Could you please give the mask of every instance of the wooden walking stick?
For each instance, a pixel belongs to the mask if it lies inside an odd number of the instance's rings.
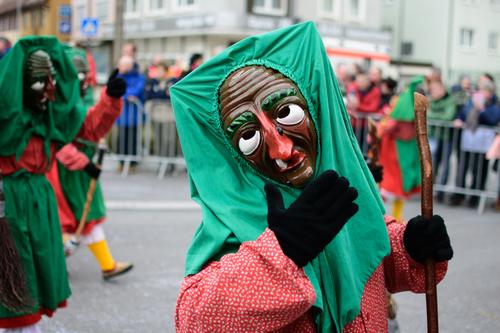
[[[90,181],[88,190],[86,195],[86,199],[83,211],[77,228],[75,233],[68,242],[64,243],[64,251],[66,256],[70,255],[77,249],[80,244],[81,239],[81,235],[87,221],[88,216],[95,192],[97,184],[97,178],[92,178]],[[107,148],[102,139],[99,144],[98,155],[98,159],[96,165],[97,168],[101,169],[105,152],[106,152]]]
[[[417,136],[417,143],[419,151],[421,168],[421,210],[422,216],[427,219],[431,219],[433,215],[433,194],[432,171],[432,159],[427,134],[426,114],[428,105],[427,98],[419,93],[414,93],[415,124]],[[438,315],[437,292],[435,277],[435,264],[433,259],[427,259],[425,266],[425,281],[426,295],[427,323],[428,333],[438,333],[439,329],[438,322]]]

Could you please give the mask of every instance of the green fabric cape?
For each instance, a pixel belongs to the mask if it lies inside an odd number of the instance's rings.
[[[84,171],[76,170],[74,171],[66,169],[60,162],[57,162],[58,171],[60,183],[65,197],[66,198],[77,221],[79,221],[83,213],[87,192],[91,178]],[[105,217],[106,213],[104,199],[99,181],[97,183],[95,192],[87,219],[88,223],[89,222]],[[82,152],[91,160],[95,154],[97,147],[95,143],[77,138],[77,144]],[[71,61],[76,54],[87,62],[86,52],[82,49],[65,45],[65,51]],[[94,104],[93,93],[89,87],[85,96],[81,101],[83,103],[86,113]]]
[[[417,145],[416,138],[409,140],[403,140],[397,139],[396,143],[399,165],[401,171],[403,192],[410,193],[420,186],[421,182],[420,159]],[[398,101],[393,111],[390,115],[390,118],[399,121],[413,122],[415,118],[414,107],[414,94],[416,87],[422,83],[425,78],[422,76],[418,76],[413,78],[405,91],[400,94]]]
[[[4,319],[37,313],[41,307],[48,310],[56,310],[59,304],[68,298],[71,293],[67,273],[66,262],[62,245],[61,227],[59,222],[57,205],[53,189],[44,174],[30,174],[23,169],[14,174],[4,177],[4,185],[6,204],[5,209],[6,217],[13,235],[27,281],[27,285],[31,296],[35,303],[32,309],[22,313],[13,312],[0,305],[0,318]]]
[[[361,297],[366,282],[390,250],[387,233],[383,218],[384,210],[376,186],[360,151],[343,103],[340,90],[318,32],[311,21],[264,34],[250,37],[233,45],[198,68],[171,88],[171,96],[180,138],[189,173],[192,197],[202,208],[202,222],[194,237],[186,258],[186,276],[200,271],[206,263],[219,258],[226,253],[237,251],[239,244],[257,239],[267,226],[267,208],[264,189],[265,182],[270,180],[251,167],[230,144],[223,132],[219,112],[219,88],[230,73],[246,65],[257,64],[278,70],[295,82],[306,99],[318,133],[318,157],[315,175],[332,168],[347,178],[360,194],[357,200],[360,210],[318,257],[304,268],[316,292],[315,317],[319,332],[341,332],[345,324],[351,321],[359,314]],[[301,190],[274,182],[280,188],[287,206],[297,198]]]
[[[58,171],[60,183],[65,197],[75,217],[76,221],[80,220],[83,213],[87,194],[91,178],[86,172],[78,170],[68,170],[59,162],[57,162]],[[87,223],[100,219],[106,216],[106,209],[100,181],[98,180],[87,218]],[[81,140],[77,140],[77,144],[80,151],[83,152],[91,161],[98,147],[92,142]]]
[[[28,142],[33,135],[41,136],[45,142],[45,153],[49,156],[49,147],[51,140],[64,144],[70,142],[79,131],[85,116],[85,110],[79,102],[79,82],[71,61],[65,53],[63,47],[55,37],[26,37],[19,40],[9,52],[4,56],[0,62],[0,156],[6,156],[15,155],[19,159],[25,149]],[[29,55],[38,50],[44,50],[49,54],[56,70],[56,102],[48,104],[48,109],[44,112],[33,111],[23,106],[24,65]]]
[[[84,49],[76,47],[72,47],[72,46],[66,44],[64,47],[65,52],[68,56],[71,62],[74,56],[78,56],[82,58],[87,64],[88,66],[87,55]],[[86,110],[87,110],[95,104],[94,96],[94,92],[93,88],[89,86],[86,91],[86,93],[82,101]]]

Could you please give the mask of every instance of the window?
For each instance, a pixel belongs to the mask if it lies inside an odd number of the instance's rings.
[[[139,5],[140,7],[140,0],[126,0],[125,5],[125,13],[130,16],[131,15],[138,15],[140,10]]]
[[[500,0],[490,0],[490,2],[491,8],[492,6],[494,10],[499,10],[500,8]]]
[[[198,0],[174,0],[174,10],[177,11],[190,11],[196,9],[198,5]],[[155,0],[151,0],[153,1]]]
[[[411,42],[402,42],[401,47],[401,55],[404,56],[411,56],[413,53],[413,43]]]
[[[461,28],[460,33],[460,39],[459,43],[460,47],[465,48],[473,48],[474,44],[474,30],[469,28]]]
[[[288,0],[254,0],[252,9],[254,13],[267,15],[284,16],[287,11]]]
[[[355,21],[360,21],[364,20],[365,16],[365,8],[366,0],[349,0],[347,6],[347,15],[350,20]]]
[[[479,0],[462,0],[462,3],[467,6],[478,6],[479,4]]]
[[[148,2],[148,6],[149,10],[163,10],[165,7],[165,0],[149,0]]]
[[[98,1],[96,5],[96,15],[99,21],[100,22],[104,22],[108,21],[109,13],[109,9],[108,2],[106,1]]]
[[[491,53],[496,53],[498,52],[499,36],[498,32],[490,32],[488,36],[488,51],[493,52]]]
[[[319,14],[321,17],[332,18],[339,18],[340,6],[340,1],[338,0],[320,0],[319,3]]]

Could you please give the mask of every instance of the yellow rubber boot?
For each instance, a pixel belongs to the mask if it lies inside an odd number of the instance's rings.
[[[99,264],[101,269],[103,272],[110,271],[114,269],[116,264],[111,254],[106,240],[103,240],[98,242],[94,243],[88,245],[88,247],[95,257]]]
[[[396,198],[393,203],[393,207],[392,216],[398,220],[400,220],[402,219],[404,204],[404,200],[399,198]]]

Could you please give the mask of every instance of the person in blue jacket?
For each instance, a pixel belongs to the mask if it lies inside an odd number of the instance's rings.
[[[117,151],[119,155],[130,155],[132,172],[138,161],[134,158],[137,154],[139,140],[138,135],[138,129],[143,123],[144,119],[144,115],[142,111],[143,107],[144,99],[145,77],[139,70],[138,66],[136,66],[133,58],[129,56],[122,56],[118,64],[119,76],[124,79],[127,85],[127,89],[123,99],[123,110],[116,122],[119,128],[118,143]],[[120,171],[123,167],[125,158],[120,161]]]
[[[462,134],[461,152],[459,152],[459,159],[456,183],[456,187],[467,188],[466,179],[467,172],[471,169],[472,173],[472,182],[469,188],[477,190],[484,190],[487,177],[489,162],[485,155],[490,144],[485,144],[485,140],[493,139],[495,135],[494,128],[489,129],[481,126],[489,126],[493,127],[499,125],[500,121],[500,106],[494,81],[489,76],[482,76],[479,81],[478,86],[478,90],[464,107],[460,111],[457,115],[454,123],[456,127],[464,127]],[[463,194],[454,194],[449,201],[452,206],[460,205],[464,198]],[[478,196],[471,196],[467,204],[471,207],[477,206],[479,198]]]

